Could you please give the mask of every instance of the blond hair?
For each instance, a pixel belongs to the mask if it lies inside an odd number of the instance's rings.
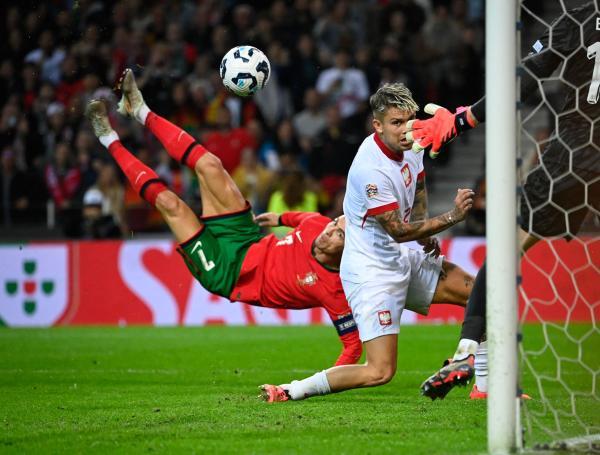
[[[386,110],[391,107],[394,107],[402,111],[412,112],[413,113],[419,111],[419,106],[414,100],[411,91],[402,83],[399,82],[395,83],[386,83],[379,88],[376,93],[371,96],[369,101],[374,117],[380,117],[385,114]]]

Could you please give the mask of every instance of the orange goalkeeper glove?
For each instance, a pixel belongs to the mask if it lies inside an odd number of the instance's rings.
[[[413,141],[412,147],[415,152],[419,152],[425,149],[430,149],[429,153],[431,158],[435,159],[439,153],[442,146],[450,142],[459,135],[468,130],[476,126],[475,121],[468,116],[468,107],[461,107],[457,108],[456,113],[452,114],[449,110],[435,104],[430,103],[425,106],[424,111],[434,117],[424,120],[412,120],[407,123],[408,131],[406,134],[407,139]]]

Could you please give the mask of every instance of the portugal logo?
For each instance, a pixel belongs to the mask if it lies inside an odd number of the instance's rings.
[[[68,301],[67,294],[68,285],[67,262],[67,248],[63,246],[27,246],[23,248],[10,246],[0,247],[0,323],[12,326],[49,326],[56,322],[66,309]]]
[[[318,277],[316,273],[312,272],[308,272],[305,276],[306,277],[302,278],[298,275],[297,276],[298,284],[301,286],[311,286],[315,285],[318,279]]]

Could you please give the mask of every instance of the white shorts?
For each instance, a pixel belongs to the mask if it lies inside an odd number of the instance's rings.
[[[404,248],[402,261],[407,267],[399,267],[405,271],[400,270],[394,274],[386,274],[375,280],[358,283],[342,280],[344,290],[358,328],[361,341],[365,342],[380,336],[399,333],[400,319],[404,308],[423,315],[427,315],[438,283],[443,260],[443,256],[436,258],[416,250]]]

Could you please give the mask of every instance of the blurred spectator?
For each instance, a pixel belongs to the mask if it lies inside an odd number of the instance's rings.
[[[56,100],[66,106],[71,102],[71,98],[84,90],[84,84],[80,74],[77,59],[72,55],[67,55],[63,61],[61,69],[62,73],[61,81],[56,86]]]
[[[267,211],[281,214],[287,211],[294,211],[313,212],[318,210],[318,198],[316,193],[308,189],[306,178],[303,172],[298,169],[283,171],[280,181],[279,189],[272,193],[268,204]],[[291,230],[291,228],[283,227],[276,227],[271,230],[278,236],[282,236]]]
[[[313,88],[308,88],[304,95],[304,103],[305,109],[295,115],[293,119],[293,123],[294,129],[302,145],[302,150],[309,150],[318,135],[326,126],[326,118],[321,108],[321,102],[319,93]]]
[[[396,11],[400,11],[405,18],[404,23],[409,34],[413,36],[421,32],[423,26],[427,18],[427,13],[430,12],[431,4],[437,0],[430,1],[430,0],[401,0],[390,2],[381,10],[380,14],[382,25],[382,30],[383,34],[397,32],[397,25],[398,18],[394,16]]]
[[[178,125],[182,128],[189,132],[198,131],[203,122],[203,114],[201,106],[197,106],[189,96],[189,87],[185,81],[177,81],[172,89],[172,94],[171,98],[173,102],[172,110],[170,115],[168,115],[169,120]]]
[[[449,1],[439,1],[434,2],[433,14],[427,21],[424,27],[423,34],[428,59],[427,63],[430,81],[430,89],[437,90],[427,100],[435,101],[444,106],[457,106],[452,92],[461,84],[462,73],[457,67],[456,57],[460,50],[462,42],[462,35],[459,26],[450,13]]]
[[[271,171],[279,171],[281,167],[281,162],[274,143],[271,139],[265,136],[264,129],[261,123],[256,120],[251,120],[247,125],[247,129],[257,145],[256,149],[258,161]]]
[[[46,141],[46,155],[47,157],[51,156],[57,148],[57,143],[70,143],[73,138],[73,129],[67,124],[66,119],[65,106],[57,102],[53,102],[48,105],[46,112],[47,115],[48,129],[45,135]]]
[[[255,20],[253,7],[246,3],[242,3],[235,6],[232,13],[232,27],[233,42],[242,44],[243,43],[251,43],[253,24]]]
[[[81,213],[75,198],[81,183],[81,171],[74,163],[71,153],[71,148],[67,142],[59,142],[56,146],[53,157],[45,169],[45,177],[46,185],[57,210],[59,223],[61,224],[64,232],[68,237],[79,237],[81,233],[79,222]]]
[[[267,205],[269,192],[272,186],[274,174],[260,163],[257,158],[256,153],[250,147],[243,150],[240,164],[233,173],[232,178],[244,196],[251,204],[255,213],[260,213],[265,211]]]
[[[359,27],[350,14],[349,6],[347,1],[341,0],[333,3],[328,13],[322,15],[314,26],[313,33],[317,41],[317,48],[330,55],[343,49],[348,49],[361,42],[362,40],[361,32],[363,28]]]
[[[10,95],[14,93],[18,90],[18,82],[15,73],[15,67],[12,61],[8,59],[4,59],[0,64],[0,104],[3,105],[6,103]]]
[[[16,167],[16,160],[13,152],[8,146],[3,149],[0,157],[1,161],[0,178],[0,210],[1,224],[7,227],[21,224],[27,222],[37,222],[41,221],[44,213],[45,205],[44,199],[46,194],[43,187],[40,188],[39,181]]]
[[[352,116],[360,109],[366,107],[366,101],[369,96],[369,88],[367,80],[364,73],[359,69],[350,67],[350,54],[345,50],[340,50],[335,54],[334,67],[325,70],[319,75],[316,86],[318,92],[324,96],[328,105],[334,104],[338,106],[342,117],[345,118]]]
[[[172,22],[167,25],[166,40],[169,58],[167,64],[172,77],[180,78],[185,76],[192,67],[197,55],[197,51],[195,47],[184,40],[182,27],[180,23],[176,22]]]
[[[85,193],[83,199],[84,236],[88,238],[102,239],[103,238],[120,238],[127,232],[127,228],[124,222],[124,191],[123,186],[118,179],[115,168],[112,164],[105,163],[101,164],[96,185],[88,189]]]
[[[28,53],[25,57],[25,62],[30,63],[34,63],[41,67],[41,75],[43,80],[51,82],[55,84],[59,83],[61,78],[61,64],[65,57],[65,50],[55,47],[54,36],[51,30],[44,30],[40,36],[38,48]]]
[[[290,93],[288,88],[291,83],[291,55],[288,49],[282,46],[279,41],[274,41],[270,45],[266,52],[271,63],[271,73],[268,85],[255,95],[254,99],[260,110],[262,116],[268,127],[274,128],[276,124],[283,119],[291,117],[293,113],[293,106]]]
[[[466,219],[465,220],[465,230],[468,235],[479,236],[485,236],[486,230],[486,181],[485,177],[480,177],[475,183],[474,192],[475,190],[475,197],[473,202],[473,206]]]
[[[95,159],[94,148],[96,144],[96,140],[92,133],[87,130],[80,130],[75,141],[75,154],[81,177],[81,182],[79,188],[79,193],[82,195],[91,187],[95,184],[98,174],[99,161]]]
[[[345,194],[345,187],[340,187],[332,196],[329,204],[329,208],[326,212],[325,215],[333,219],[342,215],[343,213],[343,202]]]
[[[214,154],[220,158],[226,171],[231,174],[240,163],[242,150],[248,147],[253,149],[257,146],[254,139],[245,128],[231,128],[231,113],[225,106],[221,106],[218,111],[216,122],[216,129],[211,131],[206,134],[203,140],[203,145]]]
[[[294,107],[297,111],[302,108],[304,101],[304,95],[307,90],[315,86],[319,73],[319,65],[315,49],[314,40],[310,34],[302,34],[298,40],[292,58],[292,72],[294,76],[291,81],[291,85]]]
[[[276,134],[275,147],[279,156],[289,155],[295,159],[299,158],[300,152],[300,146],[292,125],[291,121],[286,119],[280,122],[277,128]]]
[[[381,78],[380,67],[374,59],[371,47],[367,46],[362,46],[357,51],[355,55],[356,61],[356,67],[364,73],[367,79],[370,94],[376,91],[380,84]]]
[[[326,128],[319,134],[315,140],[315,145],[308,159],[308,167],[310,174],[316,178],[320,179],[328,175],[346,176],[355,154],[360,143],[364,138],[362,131],[355,131],[347,129],[344,124],[337,106],[330,106],[326,111]]]

